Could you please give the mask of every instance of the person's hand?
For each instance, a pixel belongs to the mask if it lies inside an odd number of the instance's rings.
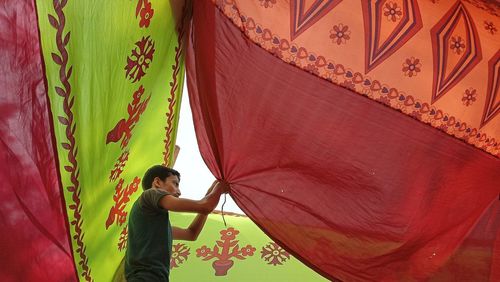
[[[218,182],[217,186],[220,186],[220,188],[223,194],[226,194],[230,192],[230,184],[227,182],[223,180]]]
[[[218,184],[218,180],[215,180],[207,191],[206,195],[205,196],[211,193],[216,185]]]
[[[221,194],[224,194],[229,193],[230,189],[230,186],[228,182],[224,181],[215,180],[210,187],[207,192],[206,195],[208,195],[215,189],[219,190]]]

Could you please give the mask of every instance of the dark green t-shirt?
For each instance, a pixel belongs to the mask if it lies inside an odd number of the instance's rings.
[[[125,261],[125,273],[127,281],[131,282],[136,281],[169,281],[169,276],[170,260],[172,244],[172,234],[168,211],[161,208],[158,204],[160,199],[169,193],[162,190],[152,188],[143,192],[139,198],[134,204],[129,215],[128,232],[128,243]]]

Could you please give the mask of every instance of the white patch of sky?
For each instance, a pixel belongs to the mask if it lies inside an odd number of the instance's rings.
[[[186,84],[184,85],[177,136],[177,145],[181,148],[175,164],[174,168],[180,172],[181,176],[180,188],[183,198],[195,199],[195,200],[203,198],[207,190],[215,179],[215,178],[209,170],[203,160],[200,153],[197,142],[195,133]],[[224,211],[233,212],[243,214],[241,210],[228,194],[224,207]],[[220,211],[225,196],[222,196],[216,209]]]

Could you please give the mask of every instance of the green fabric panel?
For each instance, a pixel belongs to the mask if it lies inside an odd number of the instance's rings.
[[[152,165],[171,162],[175,143],[184,69],[182,48],[178,49],[180,37],[177,32],[183,25],[179,18],[183,7],[170,8],[171,1],[155,0],[136,0],[132,1],[114,0],[53,0],[38,0],[36,3],[50,100],[62,182],[72,241],[73,255],[81,280],[110,281],[126,251],[119,243],[125,238],[127,213],[141,192],[140,179],[146,169]],[[143,75],[136,71],[138,65],[142,65]],[[120,174],[116,167],[124,170]]]
[[[283,249],[276,245],[271,246],[274,241],[265,234],[246,216],[224,215],[228,227],[224,226],[221,214],[210,214],[204,229],[196,241],[192,242],[174,240],[171,264],[172,269],[170,277],[171,281],[237,281],[241,282],[250,281],[328,281],[290,255],[286,256]],[[240,250],[250,245],[250,249],[256,249],[240,259],[233,256],[225,260],[233,260],[232,266],[225,271],[223,266],[213,266],[215,260],[224,260],[215,258],[204,261],[202,256],[197,256],[204,246],[213,250],[218,241],[223,242],[221,232],[226,233],[233,230],[238,232],[232,241],[228,239],[229,243],[237,244],[229,248],[219,247],[218,254],[226,253],[231,254],[237,245]],[[176,213],[170,213],[172,226],[187,228],[194,217],[194,214]],[[216,276],[216,267],[221,275]],[[271,263],[275,257],[275,264]],[[232,236],[225,236],[229,239]]]

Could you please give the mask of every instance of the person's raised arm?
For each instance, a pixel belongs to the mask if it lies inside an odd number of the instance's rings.
[[[198,214],[187,229],[180,228],[178,227],[172,226],[172,234],[174,240],[180,240],[195,241],[198,237],[200,233],[204,226],[207,219],[207,214]],[[214,182],[207,192],[205,196],[209,195],[212,191],[216,183]]]
[[[208,214],[214,210],[218,203],[221,193],[227,193],[229,189],[229,185],[225,182],[215,181],[206,196],[200,200],[192,200],[188,199],[178,198],[172,195],[163,196],[159,202],[159,204],[162,208],[170,211],[181,212],[193,212],[203,214]]]

